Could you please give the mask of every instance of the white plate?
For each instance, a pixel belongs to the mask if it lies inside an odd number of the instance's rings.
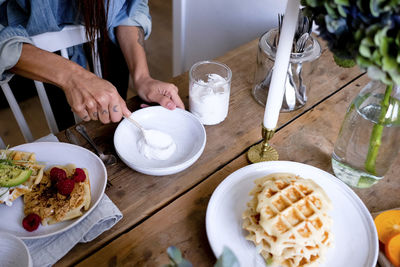
[[[28,248],[24,242],[19,238],[14,235],[0,231],[0,256],[1,262],[0,266],[5,267],[15,267],[19,266],[24,267],[32,267],[32,259],[29,252]]]
[[[172,111],[160,106],[155,106],[138,110],[131,114],[131,118],[137,121],[146,129],[155,129],[169,134],[173,139],[176,144],[176,151],[168,160],[156,160],[148,159],[139,152],[137,145],[139,138],[141,138],[141,133],[137,127],[125,119],[118,125],[114,135],[114,145],[118,155],[124,163],[133,169],[139,172],[150,175],[167,175],[179,172],[191,166],[200,156],[204,149],[206,141],[206,133],[204,127],[196,117],[187,111],[177,108]]]
[[[91,189],[91,204],[89,210],[85,212],[82,216],[75,219],[58,223],[53,225],[41,226],[36,230],[32,232],[26,231],[22,226],[22,221],[24,217],[23,207],[24,208],[22,196],[14,201],[10,208],[4,204],[0,204],[0,231],[11,233],[23,239],[33,239],[45,237],[60,233],[67,230],[77,224],[87,216],[97,205],[103,196],[106,185],[107,177],[106,169],[102,161],[92,152],[82,147],[66,143],[56,142],[39,142],[37,143],[30,143],[17,146],[11,149],[15,150],[33,152],[36,154],[36,160],[46,165],[46,168],[55,165],[75,164],[77,167],[86,168],[89,174]]]
[[[228,246],[238,258],[241,266],[266,266],[262,257],[256,252],[256,248],[252,242],[244,239],[248,232],[242,229],[242,215],[246,208],[246,204],[250,199],[249,193],[254,186],[254,180],[272,173],[281,172],[290,172],[313,180],[325,190],[333,204],[333,210],[329,213],[333,219],[332,229],[334,237],[334,247],[329,249],[326,260],[321,266],[330,267],[346,266],[357,267],[371,267],[376,265],[379,247],[377,233],[371,215],[359,197],[347,186],[332,175],[315,167],[295,162],[281,161],[273,161],[254,164],[241,168],[230,175],[216,188],[207,207],[206,220],[206,227],[208,239],[214,253],[218,257],[222,252],[224,245]]]

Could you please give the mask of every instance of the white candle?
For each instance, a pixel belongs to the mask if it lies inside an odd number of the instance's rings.
[[[285,12],[278,44],[272,76],[268,94],[263,123],[265,128],[269,130],[275,130],[279,116],[279,114],[282,104],[284,93],[284,88],[290,57],[292,46],[300,5],[298,0],[287,0],[287,4]]]

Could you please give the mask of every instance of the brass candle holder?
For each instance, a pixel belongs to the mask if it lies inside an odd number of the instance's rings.
[[[279,155],[276,149],[275,149],[268,143],[270,139],[271,139],[275,132],[275,130],[271,130],[266,128],[262,125],[262,133],[263,141],[260,143],[251,147],[249,150],[247,154],[248,160],[252,163],[254,163],[266,161],[273,161],[278,160],[279,156]]]

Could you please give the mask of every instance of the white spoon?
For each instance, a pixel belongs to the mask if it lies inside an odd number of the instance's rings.
[[[142,126],[135,120],[129,117],[124,116],[122,116],[126,119],[140,129],[140,130],[145,138],[146,140],[146,132],[147,130],[142,127],[144,126]]]

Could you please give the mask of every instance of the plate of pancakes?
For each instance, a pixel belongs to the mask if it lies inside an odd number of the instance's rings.
[[[34,239],[46,237],[61,233],[75,226],[93,211],[100,201],[103,196],[106,187],[107,177],[107,171],[102,161],[92,152],[82,147],[66,143],[58,142],[38,142],[20,145],[12,148],[9,150],[21,152],[22,154],[33,155],[34,161],[32,164],[27,160],[28,166],[43,166],[43,175],[38,183],[28,187],[23,185],[22,188],[29,188],[28,192],[12,201],[12,205],[8,206],[4,203],[0,205],[0,231],[12,234],[22,239]],[[27,208],[34,209],[34,205],[28,206],[32,203],[24,203],[24,201],[36,201],[44,199],[54,198],[58,200],[53,203],[57,209],[64,209],[67,205],[69,209],[60,214],[66,214],[61,217],[50,216],[45,220],[42,219],[42,223],[36,230],[29,232],[23,226],[22,222],[26,216]],[[60,168],[66,171],[68,179],[73,177],[75,170],[79,168],[85,172],[86,176],[86,181],[76,182],[73,191],[67,197],[61,196],[59,192],[50,183],[50,170],[55,167]],[[54,212],[50,209],[50,213]]]
[[[232,173],[215,189],[208,204],[206,216],[206,228],[208,240],[215,255],[218,259],[226,246],[233,251],[239,262],[240,266],[316,266],[338,266],[371,267],[376,265],[379,248],[377,233],[370,213],[362,201],[351,188],[329,173],[315,167],[301,163],[286,161],[271,161],[248,165]]]

